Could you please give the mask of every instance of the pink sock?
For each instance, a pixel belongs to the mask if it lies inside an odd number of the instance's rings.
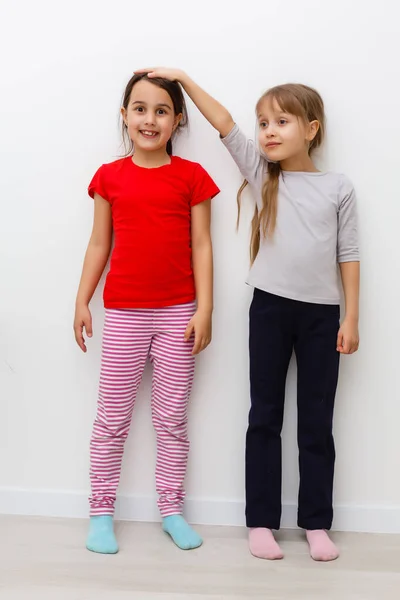
[[[316,561],[323,561],[325,562],[334,560],[338,558],[339,552],[336,546],[330,539],[326,531],[324,530],[307,530],[306,535],[310,548],[310,556]]]
[[[271,560],[282,559],[284,555],[276,541],[271,530],[266,528],[253,528],[249,530],[249,546],[251,554],[256,557],[259,558]]]

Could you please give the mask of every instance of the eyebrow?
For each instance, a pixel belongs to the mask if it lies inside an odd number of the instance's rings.
[[[290,113],[289,113],[285,111],[281,111],[277,113],[276,112],[274,116],[290,116]],[[258,114],[258,119],[263,119],[261,118],[267,119],[266,116],[261,113]]]
[[[160,103],[155,106],[160,107],[165,107],[171,110],[172,110],[172,107],[168,104],[164,103]],[[139,100],[132,102],[132,105],[137,104],[139,104],[146,105],[147,103],[143,101]]]

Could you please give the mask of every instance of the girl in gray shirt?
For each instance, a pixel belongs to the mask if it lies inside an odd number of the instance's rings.
[[[271,530],[280,528],[281,510],[281,439],[286,375],[293,349],[296,355],[298,371],[298,436],[300,477],[298,525],[305,530],[313,560],[327,561],[336,559],[340,553],[328,536],[333,516],[332,498],[335,454],[332,426],[340,354],[350,354],[358,350],[359,259],[355,192],[351,183],[343,174],[317,171],[311,154],[323,141],[325,124],[324,105],[321,97],[313,88],[298,84],[286,84],[270,89],[259,99],[256,108],[259,135],[257,145],[245,136],[226,109],[191,80],[184,72],[173,69],[144,69],[152,76],[178,80],[205,117],[217,130],[245,179],[238,195],[240,213],[240,195],[244,186],[249,184],[256,199],[250,247],[251,266],[247,282],[255,289],[250,311],[250,379],[251,405],[246,441],[246,521],[249,528],[249,548],[255,557],[270,559],[284,558]],[[338,264],[344,291],[346,312],[341,325],[339,321],[340,283],[338,275]]]

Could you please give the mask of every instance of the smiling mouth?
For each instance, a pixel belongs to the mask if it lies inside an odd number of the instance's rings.
[[[279,143],[270,143],[269,145],[268,143],[266,147],[269,149],[269,148],[273,148],[278,146],[281,144]]]
[[[140,132],[144,137],[149,138],[155,138],[158,134],[158,132],[151,131],[145,130],[140,130]]]

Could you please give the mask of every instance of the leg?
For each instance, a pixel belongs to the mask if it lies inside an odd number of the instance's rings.
[[[92,492],[90,503],[91,525],[87,545],[88,549],[96,552],[113,553],[119,550],[113,533],[112,519],[119,480],[124,446],[129,430],[136,395],[146,361],[151,339],[151,313],[147,311],[107,310],[104,327],[102,357],[98,406],[90,447],[90,473]]]
[[[332,430],[335,393],[337,385],[339,365],[339,354],[336,349],[336,342],[339,325],[339,306],[304,304],[298,309],[298,333],[295,344],[298,369],[298,434],[300,479],[298,525],[306,530],[313,558],[320,560],[330,560],[338,557],[337,551],[325,532],[332,527],[333,512],[332,502],[335,454],[335,449]]]
[[[279,529],[281,514],[281,431],[283,422],[285,387],[287,372],[292,352],[292,301],[256,289],[250,310],[250,378],[251,406],[246,441],[246,520],[248,528],[253,528],[249,535],[250,549],[253,554],[262,558],[282,558],[282,554],[273,537],[271,529]]]
[[[188,323],[194,313],[195,307],[193,303],[186,305],[169,307],[157,311],[155,322],[156,331],[152,341],[150,355],[154,366],[152,396],[152,416],[157,438],[156,486],[159,497],[158,504],[163,521],[163,528],[180,548],[189,549],[201,545],[202,540],[188,525],[181,516],[184,498],[183,482],[185,477],[189,448],[187,429],[187,408],[193,380],[195,359],[192,353],[193,343],[184,341],[184,333]]]

